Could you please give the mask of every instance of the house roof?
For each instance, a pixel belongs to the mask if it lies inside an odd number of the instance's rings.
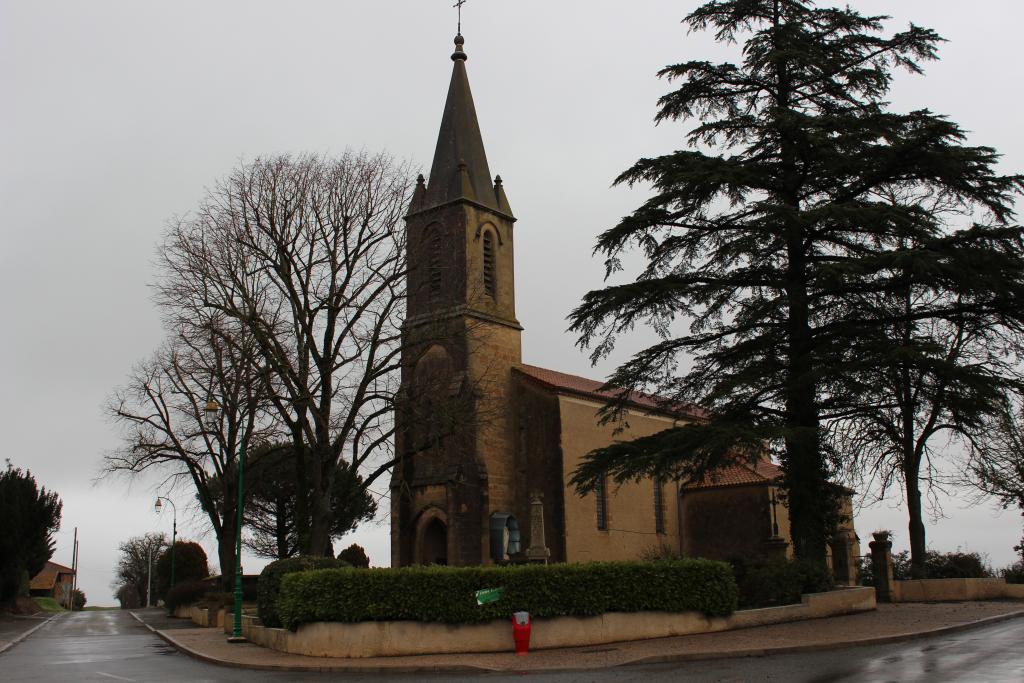
[[[525,364],[514,368],[521,374],[547,389],[560,393],[571,394],[604,402],[615,396],[614,390],[602,390],[604,382]],[[670,412],[663,407],[658,397],[639,392],[630,392],[628,402],[633,406],[666,414]],[[701,407],[690,404],[681,407],[680,413],[690,417],[705,418],[708,414]]]
[[[57,582],[60,574],[75,574],[73,569],[51,561],[47,561],[43,569],[30,580],[30,590],[48,589],[52,588]]]
[[[772,483],[778,480],[782,475],[781,467],[769,462],[760,460],[753,463],[738,464],[724,467],[708,475],[700,482],[687,484],[681,487],[685,490],[699,490]]]

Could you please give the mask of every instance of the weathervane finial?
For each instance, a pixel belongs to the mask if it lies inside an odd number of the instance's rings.
[[[462,7],[466,2],[468,0],[457,0],[456,4],[452,6],[457,8],[458,14],[458,26],[457,33],[461,36],[461,11]]]

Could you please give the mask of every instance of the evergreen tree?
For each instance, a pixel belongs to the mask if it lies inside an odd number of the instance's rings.
[[[884,100],[896,68],[919,74],[921,62],[935,58],[939,35],[918,25],[884,38],[883,17],[863,16],[849,8],[820,8],[806,0],[723,0],[704,4],[684,20],[692,30],[713,30],[720,43],[743,42],[742,60],[735,64],[692,61],[665,67],[660,75],[680,85],[661,99],[657,121],[699,119],[688,137],[691,149],[639,161],[617,179],[618,183],[650,183],[656,194],[598,239],[597,251],[606,255],[609,278],[622,269],[621,256],[636,245],[648,261],[636,280],[590,292],[570,317],[583,345],[594,345],[594,361],[609,353],[618,335],[641,323],[651,323],[664,339],[636,354],[613,373],[608,385],[619,387],[618,401],[605,409],[605,419],[615,419],[631,390],[663,395],[665,408],[696,402],[709,409],[709,420],[591,452],[572,477],[579,491],[586,491],[607,474],[620,481],[651,475],[689,479],[772,445],[783,469],[795,551],[802,558],[822,563],[836,508],[828,485],[837,457],[823,437],[823,425],[856,409],[857,374],[884,362],[885,347],[877,330],[889,320],[864,317],[852,301],[898,291],[907,260],[924,267],[916,281],[919,287],[951,294],[921,316],[952,318],[966,310],[981,317],[1001,308],[1019,291],[1020,276],[993,289],[991,278],[976,278],[987,254],[1005,255],[1007,243],[1019,250],[1021,233],[1009,225],[1022,178],[997,176],[995,150],[964,145],[964,133],[956,124],[927,110],[892,113]],[[888,201],[896,188],[940,195],[978,220],[952,234],[917,205]],[[693,367],[680,375],[680,358],[691,355]],[[677,327],[684,317],[689,331]]]
[[[244,544],[258,556],[274,559],[285,559],[299,554],[298,488],[296,481],[294,448],[289,442],[255,446],[250,455],[254,466],[246,471],[246,495],[244,511]],[[330,530],[331,540],[340,537],[356,528],[360,522],[372,519],[376,512],[376,501],[366,489],[361,476],[342,459],[333,478],[330,508],[332,514]],[[221,488],[220,477],[211,477],[209,485],[216,498]],[[305,456],[306,466],[313,467],[312,456],[307,452]]]
[[[24,576],[31,577],[41,571],[54,552],[53,534],[59,530],[62,512],[62,503],[56,493],[39,487],[31,472],[15,468],[8,461],[4,470],[0,470],[0,607],[11,601],[17,596]]]

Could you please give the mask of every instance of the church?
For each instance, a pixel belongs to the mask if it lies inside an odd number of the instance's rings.
[[[391,482],[391,533],[392,567],[420,564],[479,565],[524,561],[578,562],[648,558],[667,554],[717,559],[792,556],[788,518],[778,487],[780,470],[769,461],[731,467],[697,484],[650,480],[616,486],[606,484],[581,498],[567,482],[584,455],[613,441],[641,437],[702,416],[696,407],[690,414],[664,413],[651,396],[634,395],[627,410],[629,429],[615,435],[615,425],[600,425],[596,415],[607,399],[600,382],[526,364],[521,358],[522,327],[516,317],[514,275],[515,218],[499,176],[492,177],[468,80],[463,36],[455,37],[453,69],[428,180],[419,177],[406,218],[409,271],[406,321],[403,330],[402,383],[396,410],[396,461]],[[844,522],[831,543],[832,568],[839,583],[853,583],[859,550],[848,494],[843,501]]]

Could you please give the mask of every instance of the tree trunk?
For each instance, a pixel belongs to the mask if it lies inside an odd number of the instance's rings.
[[[236,561],[235,554],[236,530],[236,521],[237,510],[233,504],[225,506],[224,511],[225,518],[223,519],[220,531],[217,535],[217,549],[221,572],[221,591],[226,592],[232,592],[234,585],[234,578]]]
[[[805,229],[800,220],[802,176],[797,164],[803,133],[792,109],[792,81],[784,60],[778,60],[775,77],[777,110],[775,123],[778,128],[781,182],[776,191],[779,202],[790,210],[785,220],[786,260],[785,290],[788,301],[786,339],[788,369],[786,383],[786,452],[783,465],[789,508],[791,533],[796,557],[815,564],[825,566],[827,541],[831,533],[828,508],[834,504],[828,490],[821,454],[816,382],[814,378],[813,355],[814,344],[810,324],[810,302]],[[786,50],[783,8],[777,1],[772,4],[773,41],[775,50]]]
[[[906,487],[906,495],[909,517],[909,535],[911,554],[911,577],[915,579],[927,578],[925,562],[926,558],[926,530],[923,521],[920,485],[917,475],[917,468],[908,467],[905,473]]]
[[[291,552],[288,541],[289,528],[288,511],[288,500],[284,497],[279,497],[275,502],[276,510],[275,519],[276,527],[275,531],[277,552],[277,559],[285,559],[291,556]]]

